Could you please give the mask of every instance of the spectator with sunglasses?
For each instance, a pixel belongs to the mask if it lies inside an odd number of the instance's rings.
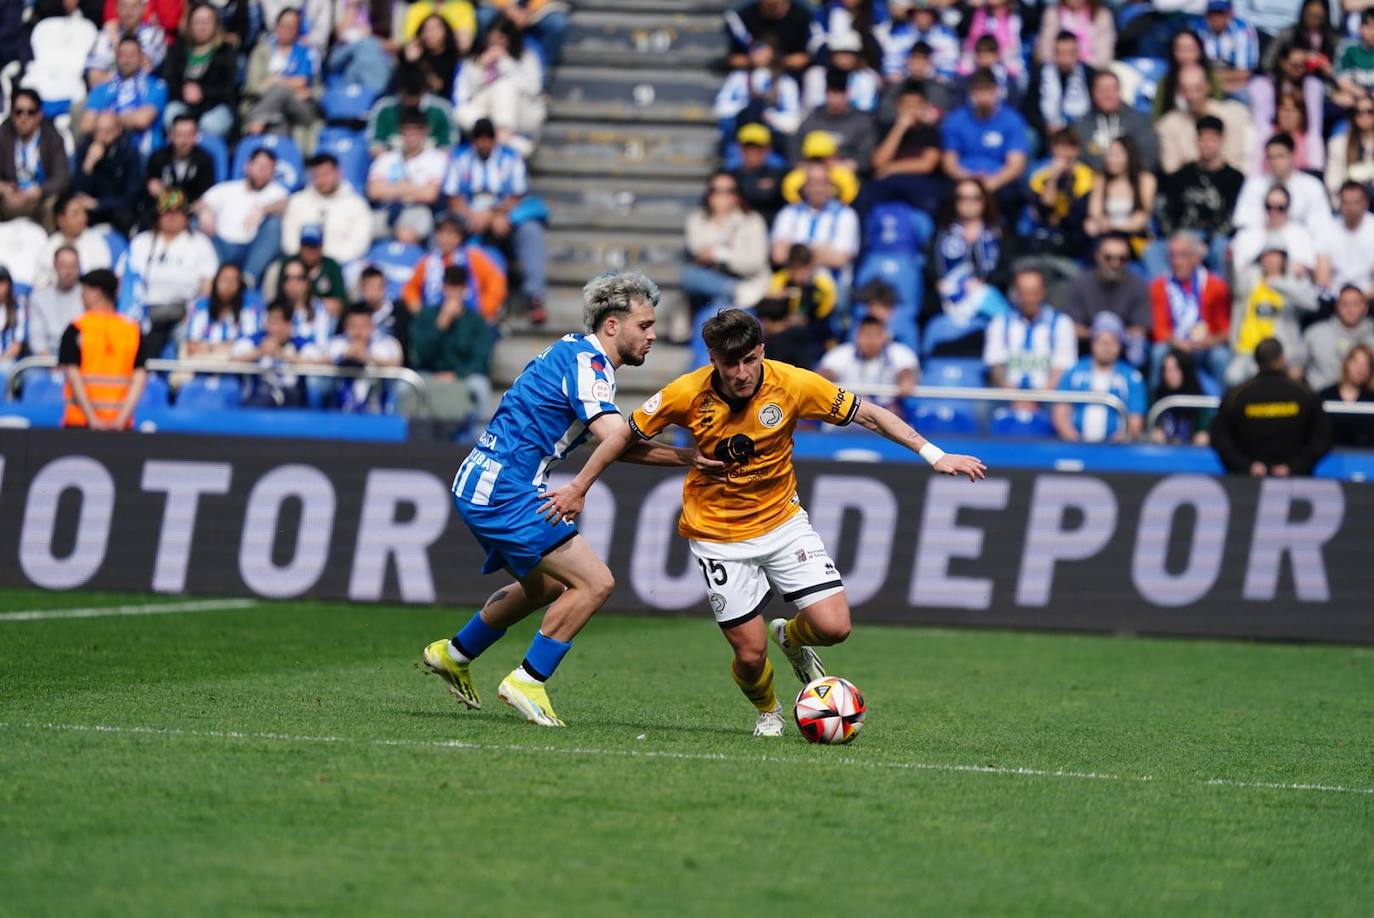
[[[19,89],[14,94],[10,115],[0,126],[0,220],[28,217],[44,224],[48,231],[52,230],[52,206],[58,194],[65,190],[69,180],[68,158],[61,135],[43,118],[41,98],[32,89]]]
[[[1288,255],[1290,271],[1299,276],[1310,276],[1316,271],[1318,260],[1313,230],[1292,219],[1292,197],[1285,187],[1277,185],[1268,190],[1264,198],[1264,219],[1261,224],[1248,226],[1237,233],[1232,241],[1231,252],[1234,276],[1257,260],[1265,245],[1274,240],[1280,240]]]
[[[1122,329],[1120,336],[1127,360],[1137,366],[1143,365],[1152,318],[1149,287],[1141,277],[1127,267],[1131,257],[1130,239],[1121,232],[1111,232],[1100,237],[1096,247],[1093,270],[1081,272],[1068,286],[1063,311],[1073,320],[1081,354],[1088,347],[1091,337],[1090,329],[1097,315],[1108,312],[1121,322]]]

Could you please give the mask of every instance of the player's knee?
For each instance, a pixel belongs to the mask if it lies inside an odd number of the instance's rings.
[[[828,645],[838,644],[843,642],[849,637],[851,630],[850,622],[847,617],[842,619],[827,620],[813,625],[819,636],[823,638]]]
[[[608,568],[604,567],[589,578],[586,587],[589,595],[599,605],[607,601],[614,591],[615,585],[614,576]]]
[[[736,672],[747,677],[756,677],[762,670],[767,658],[767,648],[765,643],[758,646],[734,646]]]

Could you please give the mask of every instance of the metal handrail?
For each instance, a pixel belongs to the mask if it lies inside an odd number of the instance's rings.
[[[1172,408],[1201,408],[1205,409],[1218,407],[1221,401],[1220,397],[1205,395],[1171,395],[1158,400],[1149,410],[1146,421],[1146,431],[1154,430],[1161,414]],[[1323,401],[1324,410],[1329,414],[1337,414],[1374,416],[1374,402],[1348,402],[1337,400]]]
[[[429,417],[430,403],[427,385],[423,377],[412,369],[401,367],[343,367],[326,364],[301,364],[290,366],[291,375],[333,378],[363,378],[396,381],[410,387],[416,394],[421,410],[420,417]],[[247,363],[223,360],[190,360],[157,358],[147,360],[145,366],[148,371],[216,375],[261,376],[278,370]],[[6,400],[12,400],[25,370],[57,367],[57,358],[52,355],[34,355],[17,360],[11,369],[5,392]]]
[[[1055,391],[968,387],[946,387],[917,385],[910,393],[913,397],[924,399],[948,399],[993,402],[1032,402],[1050,404],[1083,404],[1100,405],[1114,410],[1119,416],[1124,430],[1129,413],[1125,402],[1113,394],[1099,392]],[[845,385],[847,389],[863,396],[896,397],[904,394],[898,386],[884,384],[868,384],[864,385]]]

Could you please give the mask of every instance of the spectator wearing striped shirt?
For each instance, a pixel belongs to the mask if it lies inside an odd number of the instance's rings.
[[[739,125],[762,123],[778,133],[789,135],[796,131],[803,115],[800,90],[796,82],[783,71],[776,41],[771,39],[757,42],[749,50],[750,68],[733,71],[726,78],[715,98],[714,112],[717,119]]]
[[[512,147],[497,142],[496,128],[490,119],[479,119],[473,126],[471,143],[458,151],[450,164],[444,187],[451,211],[459,217],[469,233],[512,252],[521,272],[521,290],[531,323],[541,324],[545,319],[547,249],[544,223],[536,202],[526,198],[528,187],[525,159]]]
[[[826,166],[813,164],[808,169],[802,200],[783,209],[776,217],[772,229],[772,259],[775,264],[785,264],[793,244],[801,243],[810,246],[819,266],[830,269],[836,274],[842,286],[848,286],[853,262],[859,248],[859,220],[854,210],[836,199],[837,190]]]
[[[1234,15],[1231,0],[1209,0],[1206,7],[1206,15],[1195,22],[1193,28],[1202,41],[1206,59],[1211,62],[1213,73],[1228,96],[1243,93],[1259,62],[1259,43],[1257,34],[1251,26]]]
[[[209,295],[198,299],[192,306],[188,320],[186,340],[186,352],[188,356],[222,359],[228,359],[235,343],[241,338],[251,338],[262,330],[264,305],[259,295],[245,286],[241,269],[235,264],[227,263],[220,266],[214,277]]]

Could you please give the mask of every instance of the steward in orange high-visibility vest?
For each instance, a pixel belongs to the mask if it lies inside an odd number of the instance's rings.
[[[65,427],[86,427],[96,430],[124,430],[132,425],[133,411],[146,386],[141,332],[137,323],[115,311],[118,280],[112,272],[102,269],[89,272],[81,278],[84,313],[70,324],[63,334],[59,348],[59,365],[63,367],[67,384],[65,390],[67,404],[63,422]]]

